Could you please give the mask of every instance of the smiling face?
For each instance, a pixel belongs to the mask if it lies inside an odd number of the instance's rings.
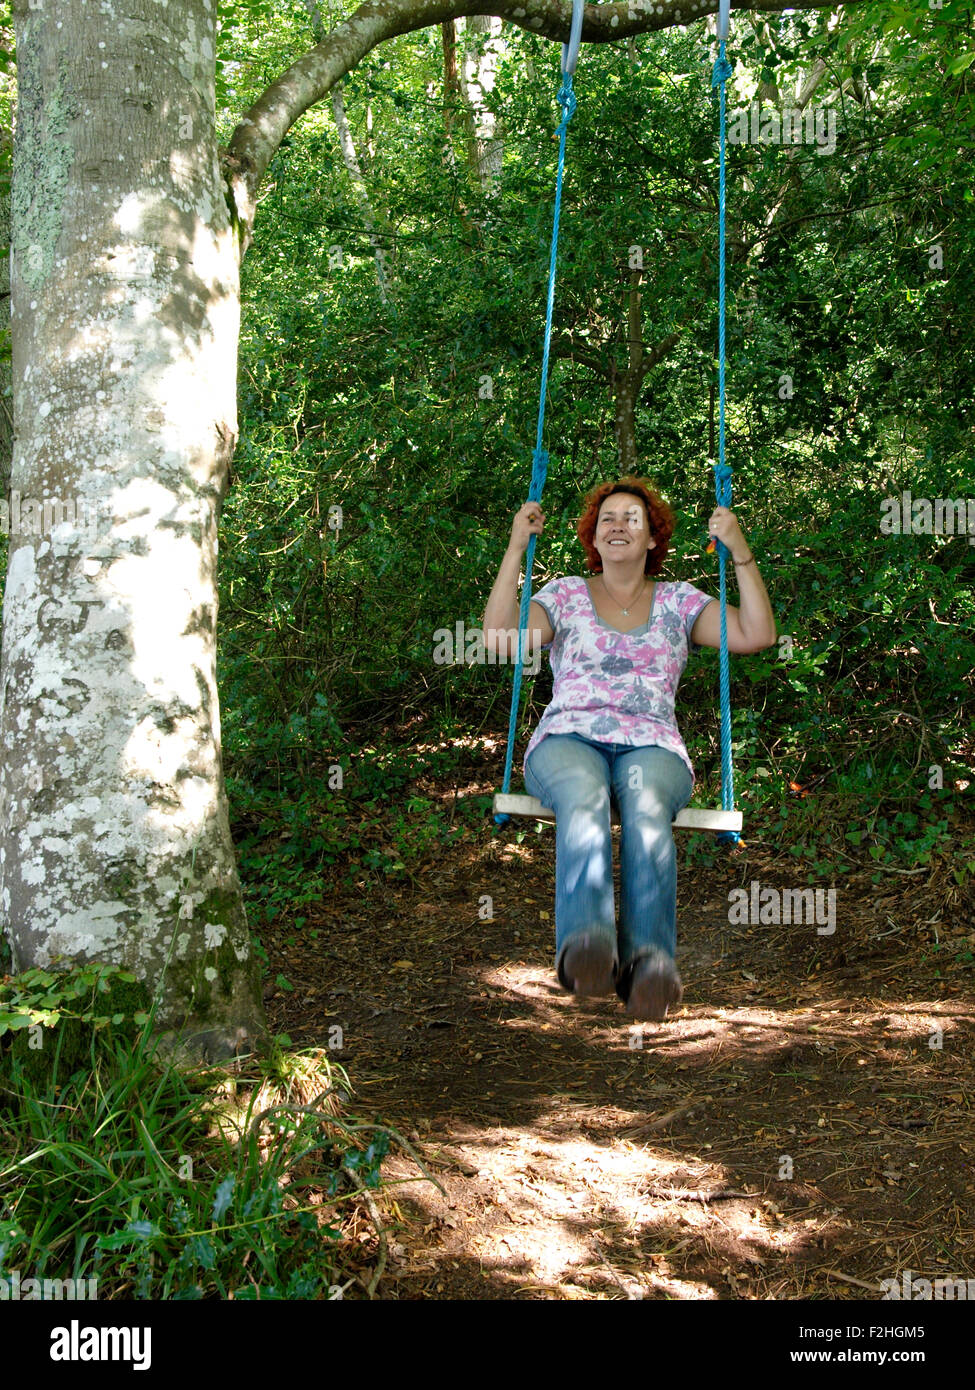
[[[623,564],[640,572],[644,569],[646,553],[655,543],[650,533],[645,505],[642,498],[632,493],[619,492],[609,495],[600,507],[593,543],[603,563],[604,571]]]

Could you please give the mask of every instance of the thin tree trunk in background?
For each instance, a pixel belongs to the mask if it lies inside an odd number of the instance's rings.
[[[378,286],[382,302],[386,304],[391,295],[389,291],[387,257],[376,236],[376,221],[359,161],[345,106],[342,82],[336,82],[331,89],[331,102],[342,156],[374,253]],[[305,0],[305,7],[309,14],[316,42],[324,41],[327,32],[317,0]],[[368,128],[371,134],[371,107]],[[366,141],[371,155],[372,151],[371,143]]]
[[[461,95],[457,66],[455,25],[453,20],[448,20],[441,25],[441,29],[444,63],[444,111],[445,133],[449,141],[453,131],[453,120],[456,106]]]
[[[610,388],[614,398],[614,426],[621,472],[631,473],[637,470],[639,463],[636,436],[635,412],[643,384],[650,372],[667,356],[680,340],[681,331],[669,333],[649,350],[645,349],[642,337],[642,314],[640,286],[642,271],[632,267],[629,271],[627,298],[627,364],[623,371],[610,373]]]
[[[633,473],[637,467],[637,457],[635,423],[635,407],[643,377],[643,355],[640,283],[642,272],[638,269],[630,269],[627,302],[627,367],[618,378],[615,419],[619,460],[622,474]]]
[[[365,183],[358,160],[352,135],[345,110],[342,83],[336,83],[330,93],[335,121],[344,163],[349,176],[374,253],[378,286],[383,304],[390,296],[385,252],[379,245],[375,232],[376,224]]]
[[[496,133],[496,119],[488,104],[488,97],[495,85],[497,64],[506,47],[502,34],[502,21],[494,16],[469,16],[464,23],[464,31],[472,39],[465,44],[466,53],[459,72],[459,82],[472,116],[473,134],[471,149],[472,168],[484,193],[489,195],[500,193],[504,145]]]
[[[714,371],[712,366],[709,383],[709,411],[708,415],[709,425],[708,448],[708,458],[712,460],[716,458],[715,412],[716,388]],[[713,357],[713,362],[718,361],[719,345],[716,340]]]

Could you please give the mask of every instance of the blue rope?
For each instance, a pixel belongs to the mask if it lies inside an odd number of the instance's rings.
[[[717,505],[732,506],[732,470],[725,460],[725,352],[726,252],[725,229],[726,193],[726,82],[733,74],[733,66],[726,56],[726,43],[722,36],[711,85],[720,89],[719,275],[719,462],[714,468]],[[577,106],[564,48],[562,85],[556,97],[564,113],[558,129],[559,154],[549,271],[548,292],[538,420],[528,501],[540,502],[547,475],[549,457],[542,446],[557,257],[557,252],[567,126]],[[720,612],[720,649],[719,654],[722,766],[722,810],[734,810],[734,790],[731,740],[730,679],[727,643],[727,600],[726,571],[727,547],[718,540]],[[531,597],[531,582],[537,537],[532,534],[526,551],[525,576],[520,603],[518,646],[514,675],[502,793],[507,794],[510,787]],[[741,840],[737,831],[723,831],[718,834],[717,843],[736,844]],[[505,825],[511,817],[502,812],[494,817],[496,825]],[[574,69],[574,56],[569,66]]]
[[[726,389],[725,373],[726,247],[725,225],[726,201],[726,83],[733,73],[733,64],[726,58],[726,45],[723,37],[719,47],[719,56],[713,68],[711,85],[720,89],[719,233],[719,459],[714,468],[716,504],[730,508],[732,500],[732,469],[725,459],[725,411]],[[734,783],[733,776],[729,658],[727,644],[727,601],[726,572],[727,548],[719,539],[716,546],[719,563],[720,630],[719,667],[722,777],[722,810],[734,810]],[[717,843],[736,844],[741,840],[738,831],[723,831],[718,834]]]
[[[578,103],[572,89],[572,72],[563,71],[561,86],[556,98],[564,113],[558,129],[559,150],[555,202],[550,254],[547,303],[538,418],[528,501],[540,502],[547,475],[549,456],[542,447],[557,262],[557,253],[567,128]],[[530,536],[525,559],[525,575],[520,602],[518,648],[514,672],[505,766],[502,791],[506,795],[510,788],[524,661],[527,651],[529,610],[531,599],[531,583],[537,536]],[[496,825],[504,825],[511,819],[506,813],[500,813],[494,817]]]

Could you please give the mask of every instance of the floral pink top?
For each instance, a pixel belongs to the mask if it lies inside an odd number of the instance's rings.
[[[549,650],[554,679],[553,694],[526,749],[525,761],[540,741],[549,734],[576,733],[596,741],[637,746],[657,745],[677,752],[694,776],[693,767],[676,725],[674,708],[675,694],[691,648],[690,631],[704,607],[715,600],[688,583],[657,581],[648,623],[626,634],[615,630],[597,616],[586,581],[574,576],[553,580],[531,596],[547,613],[555,634]]]

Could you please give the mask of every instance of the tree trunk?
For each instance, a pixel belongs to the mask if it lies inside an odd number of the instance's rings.
[[[460,95],[460,88],[457,65],[455,24],[452,19],[441,24],[441,30],[444,66],[444,112],[445,134],[449,142],[453,131],[453,114]]]
[[[378,286],[382,303],[386,304],[389,296],[387,254],[380,246],[375,231],[375,219],[346,112],[342,82],[336,82],[331,89],[331,101],[342,156],[374,253]],[[317,0],[305,0],[306,8],[312,21],[312,27],[317,42],[322,43],[326,37],[326,28]],[[368,127],[371,131],[371,107]]]
[[[463,21],[466,38],[464,59],[458,74],[464,97],[470,109],[473,127],[471,147],[471,166],[483,192],[490,195],[499,193],[501,188],[503,145],[496,133],[496,118],[487,103],[487,95],[494,89],[498,59],[505,49],[501,20],[491,16],[472,16]]]
[[[644,381],[653,369],[667,356],[680,340],[681,330],[669,333],[646,351],[642,337],[642,314],[640,286],[642,270],[630,267],[628,275],[627,312],[627,363],[622,372],[613,368],[610,373],[610,388],[614,401],[614,423],[621,474],[635,474],[639,468],[635,418],[636,408]]]
[[[13,432],[12,405],[12,380],[9,355],[0,356],[0,495],[7,497],[10,484]],[[0,256],[0,339],[9,332],[10,312],[9,254]],[[10,237],[10,194],[1,194],[0,199],[0,249],[9,253]],[[0,128],[0,156],[6,165],[12,146],[12,137],[10,131]]]
[[[218,162],[214,128],[215,6],[208,0],[130,0],[123,12],[81,0],[60,0],[57,25],[37,0],[15,0],[19,87],[12,197],[13,493],[21,496],[21,515],[13,507],[0,665],[0,714],[5,752],[0,778],[0,912],[18,970],[65,960],[102,960],[127,966],[153,991],[163,981],[158,1024],[181,1054],[217,1058],[249,1045],[264,1031],[261,1004],[228,820],[215,672],[217,523],[237,433],[235,400],[240,258]]]
[[[617,377],[617,386],[615,402],[615,427],[620,471],[621,475],[632,475],[638,471],[638,457],[636,443],[635,420],[635,407],[639,386],[638,380],[629,372],[625,372]]]
[[[642,270],[630,268],[627,301],[627,364],[625,370],[616,377],[615,404],[615,425],[621,474],[635,474],[638,464],[635,424],[635,408],[644,374],[644,357],[642,339],[642,316],[640,286]]]
[[[382,302],[386,305],[389,295],[387,257],[375,234],[375,220],[365,183],[359,163],[351,130],[346,114],[341,83],[335,83],[330,93],[335,121],[344,163],[351,182],[374,253],[378,286]]]

